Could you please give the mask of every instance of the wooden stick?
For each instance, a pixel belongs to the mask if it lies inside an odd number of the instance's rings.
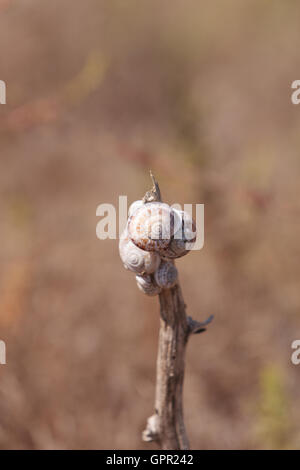
[[[185,364],[185,351],[189,335],[205,331],[205,326],[212,320],[211,316],[205,323],[200,323],[186,316],[186,308],[179,282],[172,289],[163,289],[159,295],[160,305],[160,326],[157,365],[155,413],[148,419],[146,428],[142,436],[144,441],[155,441],[165,450],[189,449],[189,443],[185,428],[183,413],[183,387]],[[147,192],[144,198],[144,202],[161,201],[161,195],[159,187],[154,177],[150,171],[153,184],[153,188]]]

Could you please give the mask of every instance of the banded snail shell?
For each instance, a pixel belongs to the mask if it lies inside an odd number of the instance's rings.
[[[153,252],[148,252],[144,251],[139,248],[129,239],[128,234],[126,229],[120,238],[119,247],[120,256],[123,262],[125,268],[136,273],[153,273],[158,267],[160,263],[160,258],[158,254]]]
[[[133,243],[143,250],[148,251],[155,251],[159,252],[168,246],[174,233],[174,212],[167,204],[159,202],[153,202],[149,203],[146,203],[141,207],[130,217],[128,225],[128,232]]]
[[[173,259],[179,258],[187,254],[189,250],[186,249],[186,242],[183,240],[173,238],[170,243],[169,245],[161,254],[162,257]]]
[[[144,293],[150,296],[158,295],[161,291],[163,289],[156,284],[155,283],[153,277],[149,275],[137,275],[136,278],[138,288]]]
[[[187,254],[191,249],[196,239],[196,225],[194,221],[188,212],[182,211],[178,211],[174,210],[181,218],[181,225],[174,235],[169,245],[161,255],[168,258],[178,258],[183,256]]]
[[[129,217],[131,217],[134,213],[138,209],[143,206],[144,202],[141,200],[136,200],[138,201],[134,201],[130,206],[128,212]]]
[[[162,261],[159,267],[156,271],[154,275],[155,280],[158,286],[162,288],[166,288],[167,289],[173,287],[176,283],[178,277],[178,273],[176,268],[174,264],[172,262],[166,261]]]
[[[196,240],[197,235],[196,228],[196,224],[191,215],[186,211],[181,211],[181,215],[183,223],[183,239],[188,243],[194,243]],[[174,238],[176,238],[175,235]]]

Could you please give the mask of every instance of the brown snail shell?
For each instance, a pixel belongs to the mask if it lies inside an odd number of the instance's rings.
[[[149,275],[136,275],[136,279],[138,288],[144,293],[150,296],[158,295],[161,292],[162,288],[157,285],[154,281],[153,277]]]
[[[174,228],[175,212],[167,204],[159,202],[153,202],[147,203],[135,211],[129,219],[128,230],[129,235],[134,244],[143,250],[152,252],[153,251],[159,252],[168,246],[174,233]]]
[[[126,229],[120,238],[119,247],[120,256],[123,262],[125,268],[133,272],[138,273],[153,273],[158,267],[160,263],[160,257],[157,253],[153,252],[148,252],[144,251],[139,248],[129,239],[128,234]]]
[[[158,286],[162,288],[166,288],[167,289],[172,287],[176,284],[178,276],[178,274],[177,270],[175,266],[172,262],[168,261],[162,261],[157,269],[154,274],[154,278]]]

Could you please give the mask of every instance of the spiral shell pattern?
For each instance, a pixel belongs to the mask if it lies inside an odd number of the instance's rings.
[[[144,251],[139,248],[129,239],[126,229],[120,238],[119,247],[120,256],[124,264],[125,268],[136,273],[153,273],[158,267],[160,263],[160,258],[158,254],[154,252],[148,252]]]
[[[128,225],[128,232],[130,237],[134,244],[143,250],[152,252],[153,251],[159,252],[168,246],[174,233],[174,211],[166,204],[158,202],[154,202],[150,203],[147,203],[135,211],[134,214],[130,217]]]
[[[166,261],[162,261],[159,267],[156,271],[154,275],[155,280],[157,284],[159,287],[167,289],[173,287],[176,283],[178,277],[178,273],[176,268],[174,264],[172,262]]]
[[[161,291],[163,289],[156,284],[155,283],[152,276],[148,275],[137,275],[136,278],[138,288],[144,293],[150,296],[158,295]]]

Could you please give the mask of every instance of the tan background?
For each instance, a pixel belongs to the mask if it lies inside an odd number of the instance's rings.
[[[216,319],[205,334],[192,338],[188,348],[184,399],[187,428],[193,448],[300,448],[299,406],[300,366],[291,365],[291,341],[300,338],[299,254],[300,216],[299,181],[300,108],[291,104],[291,82],[300,78],[299,33],[300,5],[296,2],[258,0],[201,2],[195,0],[149,1],[54,0],[0,1],[0,78],[7,83],[7,105],[0,105],[0,338],[7,343],[7,365],[0,367],[0,448],[154,448],[141,442],[140,435],[153,408],[158,325],[158,299],[144,297],[135,286],[134,277],[123,269],[115,241],[99,241],[96,237],[96,206],[102,202],[117,203],[119,194],[127,194],[130,202],[141,197],[149,186],[148,168],[155,172],[167,203],[205,203],[205,248],[177,261],[189,314],[200,320],[213,313]]]

